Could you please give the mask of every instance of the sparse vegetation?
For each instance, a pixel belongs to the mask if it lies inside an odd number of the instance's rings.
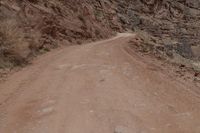
[[[4,20],[6,21],[1,21],[0,26],[0,66],[1,68],[8,67],[10,68],[17,65],[20,65],[26,62],[24,57],[28,55],[25,55],[27,48],[28,50],[29,44],[25,39],[25,35],[18,26],[16,21],[14,20]]]

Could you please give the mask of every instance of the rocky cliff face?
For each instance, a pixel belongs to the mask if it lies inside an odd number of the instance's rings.
[[[199,54],[200,32],[199,34],[200,26],[200,0],[138,0],[134,1],[128,0],[126,1],[118,1],[119,5],[120,18],[125,25],[125,26],[134,30],[142,30],[146,32],[155,38],[156,43],[162,45],[163,49],[167,49],[171,47],[179,54],[185,58],[199,58]]]
[[[83,42],[88,41],[92,41],[104,38],[108,38],[114,34],[118,31],[122,31],[120,24],[116,15],[117,8],[112,1],[94,0],[52,0],[48,1],[44,0],[2,0],[0,4],[0,16],[1,20],[0,33],[0,61],[1,67],[12,65],[16,65],[23,64],[27,58],[34,55],[39,51],[47,51],[59,45],[81,44]]]
[[[199,54],[198,50],[200,38],[199,30],[200,28],[200,2],[197,0],[52,0],[48,1],[44,0],[1,0],[0,3],[0,60],[1,67],[23,64],[22,62],[26,62],[27,57],[34,56],[37,52],[47,51],[59,45],[81,44],[82,42],[95,40],[109,37],[118,32],[123,32],[129,30],[137,32],[144,32],[151,36],[150,41],[155,44],[159,44],[159,49],[162,50],[167,49],[170,54],[170,50],[174,50],[179,54],[185,58],[198,58]]]

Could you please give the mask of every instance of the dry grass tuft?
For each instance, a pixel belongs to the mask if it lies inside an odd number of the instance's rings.
[[[25,42],[25,35],[23,31],[19,28],[16,21],[14,20],[5,20],[0,22],[0,68],[10,67],[8,68],[10,68],[17,65],[20,65],[26,62],[25,59],[25,58],[29,52],[30,51],[26,51],[29,50],[29,44],[26,40]]]

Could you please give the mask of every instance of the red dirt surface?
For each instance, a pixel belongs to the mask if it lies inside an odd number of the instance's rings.
[[[88,44],[80,46],[72,46],[48,53],[35,60],[32,65],[25,68],[9,77],[6,82],[0,84],[0,132],[3,133],[103,133],[190,133],[200,133],[200,96],[197,90],[200,90],[188,81],[182,82],[173,77],[160,66],[152,63],[150,59],[140,56],[133,52],[127,52],[128,44],[129,40],[135,36],[131,34],[121,34],[116,37],[108,40]]]

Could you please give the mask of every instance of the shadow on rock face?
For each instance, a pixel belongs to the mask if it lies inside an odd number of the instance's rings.
[[[185,58],[190,59],[194,57],[191,46],[188,42],[188,41],[184,39],[180,41],[181,42],[177,44],[176,48],[176,52],[180,55]]]

